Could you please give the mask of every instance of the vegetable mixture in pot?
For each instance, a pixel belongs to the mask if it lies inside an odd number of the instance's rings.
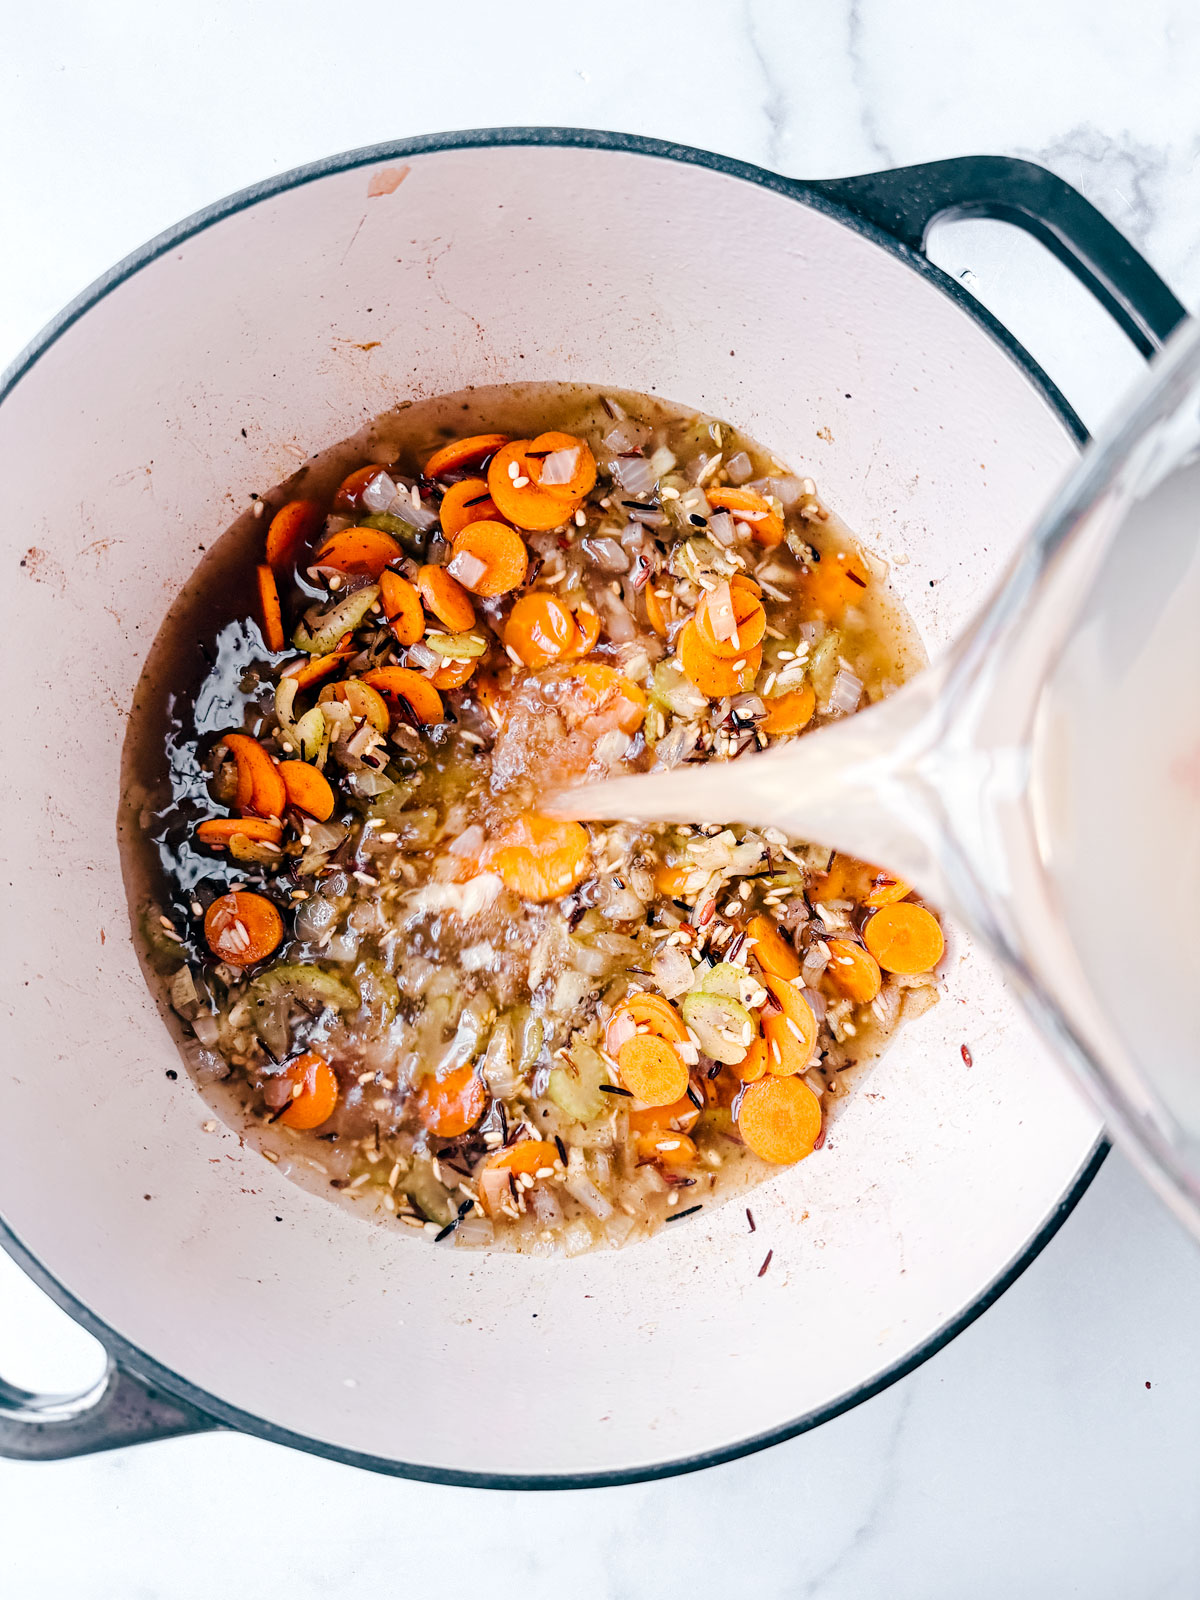
[[[578,824],[541,813],[547,788],[637,770],[740,757],[844,716],[891,691],[916,655],[881,568],[826,510],[811,479],[796,476],[728,424],[635,395],[542,384],[402,408],[312,464],[231,531],[165,628],[134,716],[136,774],[128,780],[142,846],[145,947],[189,1033],[188,1064],[215,1105],[288,1170],[438,1239],[548,1253],[628,1243],[818,1151],[847,1070],[871,1057],[901,1017],[933,1001],[944,938],[935,915],[887,872],[763,829]]]

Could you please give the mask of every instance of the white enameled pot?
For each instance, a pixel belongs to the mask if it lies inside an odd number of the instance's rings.
[[[223,1423],[386,1470],[472,1483],[612,1482],[717,1461],[821,1421],[907,1370],[987,1305],[1052,1232],[1099,1162],[1101,1130],[978,952],[952,937],[945,1000],[904,1032],[836,1120],[824,1150],[753,1194],[754,1233],[740,1204],[690,1217],[637,1248],[551,1262],[457,1250],[372,1224],[292,1184],[210,1116],[184,1073],[136,960],[116,844],[119,756],[133,689],[166,609],[206,547],[261,490],[289,476],[301,460],[408,397],[533,378],[632,387],[731,418],[806,474],[893,569],[893,580],[934,655],[959,631],[1078,449],[1079,426],[1032,363],[919,253],[927,222],[951,209],[1009,215],[1040,232],[1097,290],[1145,349],[1169,331],[1174,302],[1145,266],[1076,194],[1034,167],[984,158],[832,185],[799,184],[699,153],[613,135],[512,130],[432,138],[337,158],[232,198],[151,244],[71,306],[18,363],[0,394],[1,540],[11,599],[3,639],[5,1030],[0,1079],[0,1202],[9,1250],[113,1352],[111,1375],[94,1394],[53,1405],[0,1384],[0,1450],[46,1456]]]

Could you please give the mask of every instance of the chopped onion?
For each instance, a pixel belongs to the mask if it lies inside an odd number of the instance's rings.
[[[726,472],[731,482],[736,485],[744,484],[753,474],[753,467],[748,454],[744,451],[739,451],[726,461]]]
[[[760,696],[748,693],[742,693],[733,697],[730,702],[731,711],[742,721],[749,719],[758,720],[766,715],[766,704]]]
[[[629,493],[638,494],[648,493],[655,486],[656,476],[650,461],[640,456],[633,457],[620,457],[613,462],[613,474],[620,487]]]
[[[621,760],[629,750],[632,741],[628,735],[619,729],[612,729],[601,735],[595,746],[593,759],[605,765],[610,765]]]
[[[791,509],[805,496],[803,481],[798,477],[789,474],[768,476],[754,481],[748,486],[760,494],[773,496],[779,500],[784,509]]]
[[[601,909],[606,917],[616,922],[625,922],[640,921],[645,915],[645,905],[631,889],[621,889],[613,892]]]
[[[487,570],[486,563],[468,551],[459,551],[452,557],[447,568],[451,575],[470,590],[485,576]]]
[[[637,636],[637,626],[633,617],[623,602],[605,584],[596,588],[594,597],[595,605],[601,616],[610,639],[617,644],[629,642]]]
[[[386,508],[391,514],[415,528],[422,531],[429,529],[438,521],[438,513],[429,508],[414,502],[411,488],[405,485],[398,485],[394,501]]]
[[[832,712],[850,713],[854,711],[858,705],[863,689],[862,680],[846,666],[841,666],[838,671],[832,685],[828,702],[828,709]]]
[[[588,535],[580,541],[580,545],[590,563],[605,573],[625,573],[629,566],[629,557],[618,540],[607,536],[600,537]]]
[[[351,781],[356,792],[361,796],[371,798],[387,792],[394,787],[393,782],[382,773],[365,769],[353,774]]]
[[[441,656],[422,640],[408,647],[406,659],[408,665],[419,671],[427,671],[436,669],[441,667],[443,663]]]
[[[610,958],[606,952],[598,950],[578,939],[572,938],[570,942],[572,964],[576,974],[580,974],[590,977],[597,977],[606,973],[610,965]],[[554,1009],[568,1011],[582,996],[572,996],[571,1005],[559,1005],[559,996],[556,988]],[[562,979],[558,987],[562,987]]]
[[[827,967],[829,960],[829,955],[820,942],[814,942],[809,948],[804,957],[801,974],[803,978],[805,987],[813,987],[816,980]]]
[[[622,416],[602,439],[603,446],[615,456],[641,448],[649,434],[644,427],[627,418]]]
[[[676,503],[683,515],[689,519],[693,516],[697,515],[707,519],[711,514],[712,508],[702,488],[697,486],[686,490],[680,497]]]
[[[671,729],[655,746],[655,768],[674,768],[686,761],[694,751],[699,740],[700,728],[697,723],[676,722]]]
[[[397,486],[387,472],[381,469],[375,476],[370,479],[361,494],[361,502],[372,513],[381,514],[390,510],[397,494]]]
[[[690,960],[678,945],[667,945],[655,956],[651,964],[651,971],[656,983],[667,998],[673,998],[691,989],[694,975]]]
[[[677,459],[675,455],[666,445],[656,448],[650,458],[650,464],[658,479],[675,468],[677,464]]]
[[[201,1012],[192,1020],[191,1025],[198,1042],[205,1047],[211,1049],[217,1045],[219,1037],[219,1025],[216,1018],[209,1013]]]
[[[625,1244],[636,1224],[635,1219],[621,1210],[615,1210],[604,1224],[604,1232],[607,1243],[613,1248],[620,1248]]]
[[[824,995],[819,989],[811,988],[803,989],[804,997],[808,1002],[818,1025],[823,1021],[826,1010],[826,1000]]]
[[[708,530],[709,535],[718,543],[726,547],[734,545],[737,536],[734,521],[728,512],[722,511],[716,513],[709,519]]]
[[[540,482],[542,486],[556,486],[569,484],[575,475],[579,460],[580,453],[579,446],[557,450],[545,457]]]
[[[448,850],[451,855],[478,858],[485,840],[485,832],[481,824],[475,823],[468,827],[449,845]]]
[[[176,1010],[182,1012],[185,1008],[198,1002],[198,995],[190,968],[185,965],[180,967],[174,975],[170,987],[171,1003]]]
[[[613,1208],[611,1203],[584,1172],[575,1168],[573,1164],[563,1182],[563,1188],[582,1204],[602,1222],[612,1214]],[[568,1245],[568,1254],[572,1253]],[[589,1246],[591,1238],[589,1229]]]

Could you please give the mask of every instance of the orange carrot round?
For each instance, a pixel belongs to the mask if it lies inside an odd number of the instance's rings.
[[[333,790],[323,773],[308,763],[296,759],[280,763],[278,770],[284,782],[289,803],[321,823],[327,821],[334,811],[336,802]]]
[[[501,515],[520,528],[529,531],[547,531],[563,525],[572,514],[576,501],[540,488],[529,475],[530,464],[525,453],[534,446],[532,440],[516,440],[508,443],[494,455],[489,466],[487,476],[488,489]]]
[[[387,666],[375,669],[363,675],[362,682],[377,691],[386,699],[400,698],[406,701],[419,722],[428,726],[444,720],[444,710],[440,695],[429,680],[411,669],[394,666]]]
[[[313,559],[313,565],[335,569],[350,576],[367,576],[377,581],[385,568],[402,556],[403,552],[398,542],[381,530],[363,526],[350,526],[334,534],[316,549]]]
[[[257,567],[257,583],[263,627],[263,639],[268,649],[274,653],[285,649],[285,637],[283,627],[280,599],[274,574],[270,565],[262,564]]]
[[[662,1135],[664,1130],[689,1133],[700,1116],[700,1109],[687,1094],[674,1102],[663,1105],[635,1107],[628,1112],[628,1125],[631,1133],[638,1135],[651,1134]]]
[[[654,875],[655,888],[660,893],[672,898],[678,898],[684,894],[690,875],[689,869],[685,866],[660,864],[655,868]]]
[[[760,913],[750,919],[746,927],[746,933],[754,943],[752,953],[764,972],[788,981],[794,980],[800,975],[801,963],[794,949],[785,939],[771,918]]]
[[[479,1191],[481,1206],[486,1215],[494,1216],[505,1206],[515,1206],[513,1187],[517,1178],[524,1175],[534,1179],[539,1172],[553,1171],[560,1159],[556,1145],[547,1141],[527,1139],[496,1152],[487,1158],[479,1177]]]
[[[936,918],[926,909],[906,900],[876,910],[865,925],[863,936],[868,950],[882,969],[899,974],[917,974],[932,970],[944,954],[944,937]]]
[[[507,593],[524,583],[528,567],[528,552],[519,534],[505,523],[494,521],[483,521],[470,524],[461,532],[454,544],[454,553],[449,564],[450,571],[465,588],[482,597],[493,597]]]
[[[770,506],[766,499],[754,491],[740,488],[706,488],[706,496],[711,506],[719,510],[726,510],[737,520],[742,520],[750,528],[753,539],[766,546],[773,546],[782,542],[785,532],[782,519]]]
[[[455,1138],[465,1133],[479,1121],[486,1108],[488,1096],[484,1082],[469,1063],[440,1078],[430,1073],[422,1079],[417,1098],[418,1113],[424,1126],[438,1137]]]
[[[793,983],[767,973],[763,980],[780,1009],[763,1009],[762,1026],[768,1052],[767,1071],[774,1075],[785,1075],[803,1071],[811,1057],[817,1034],[815,1015],[799,987]]]
[[[805,681],[799,688],[765,700],[767,716],[757,725],[767,734],[777,736],[796,734],[808,724],[815,709],[815,693],[811,685]]]
[[[417,587],[424,605],[452,632],[463,632],[473,628],[476,618],[474,606],[464,587],[444,568],[424,564],[418,572]]]
[[[467,478],[448,487],[441,501],[439,516],[443,535],[451,543],[462,530],[472,522],[483,520],[495,520],[499,518],[499,512],[489,493],[486,480],[482,478]]]
[[[576,436],[560,432],[546,432],[535,438],[524,453],[524,465],[531,482],[543,492],[577,504],[595,485],[597,472],[594,456],[586,442]],[[546,457],[553,453],[572,450],[577,452],[575,467],[570,480],[563,484],[545,484],[542,479]]]
[[[824,975],[835,988],[858,1004],[869,1004],[880,992],[881,976],[879,964],[871,953],[853,941],[830,938],[828,942],[831,958]]]
[[[709,595],[704,596],[696,612],[695,621],[701,641],[711,654],[725,659],[736,659],[760,644],[765,634],[766,616],[761,602],[745,588],[731,586],[731,597],[736,625],[737,643],[730,639],[719,638],[713,628],[709,606]]]
[[[713,699],[749,690],[752,686],[762,659],[762,648],[758,646],[731,660],[713,655],[705,646],[693,618],[684,626],[675,644],[679,665],[693,686],[708,698]]]
[[[646,583],[642,591],[648,622],[658,636],[665,639],[668,632],[666,614],[661,600],[651,581]]]
[[[233,837],[240,835],[253,842],[279,845],[282,839],[282,825],[277,821],[248,816],[236,818],[220,818],[208,819],[198,824],[195,830],[195,836],[200,842],[217,849],[226,848]]]
[[[425,465],[424,474],[426,478],[433,479],[449,473],[480,464],[508,442],[508,436],[501,433],[486,433],[453,441],[441,447],[430,456]]]
[[[576,822],[547,818],[531,813],[515,817],[487,853],[486,865],[499,876],[510,891],[527,901],[544,902],[559,898],[580,883],[588,870],[589,839],[585,829]]]
[[[655,1033],[638,1033],[621,1044],[617,1059],[622,1084],[637,1099],[649,1106],[667,1105],[685,1096],[689,1078],[688,1068],[671,1044]]]
[[[213,954],[229,965],[246,966],[259,962],[271,954],[282,941],[284,930],[281,916],[274,904],[264,896],[248,891],[235,891],[217,898],[210,905],[204,919],[205,938]]]
[[[748,1085],[742,1097],[737,1118],[738,1130],[747,1147],[764,1160],[778,1165],[792,1164],[811,1154],[821,1130],[821,1107],[816,1095],[797,1077],[768,1077]]]
[[[504,641],[510,652],[515,653],[527,667],[537,670],[568,653],[580,636],[575,619],[568,607],[555,595],[542,591],[524,594],[516,600],[506,623]]]
[[[424,636],[425,620],[418,591],[409,581],[396,572],[384,569],[380,574],[380,600],[383,612],[398,643],[405,646],[417,643]]]
[[[460,688],[470,680],[478,665],[478,659],[450,661],[438,668],[430,681],[435,689],[442,691]]]
[[[274,514],[267,532],[265,547],[265,560],[275,570],[288,567],[294,563],[303,547],[314,537],[324,521],[324,512],[318,503],[307,500],[295,500],[287,503]]]
[[[580,607],[573,613],[576,630],[576,634],[570,648],[566,653],[568,659],[579,659],[586,656],[596,647],[601,631],[600,615],[589,605]]]
[[[756,1034],[742,1060],[730,1068],[743,1083],[750,1083],[758,1080],[768,1071],[769,1053],[767,1042],[762,1034]]]
[[[690,1165],[698,1159],[698,1149],[689,1135],[680,1131],[659,1129],[651,1133],[634,1136],[639,1165],[648,1162],[655,1162],[666,1167],[676,1167]]]
[[[317,1128],[330,1118],[337,1104],[339,1093],[336,1075],[325,1059],[315,1052],[307,1052],[290,1064],[286,1071],[294,1086],[299,1088],[299,1094],[295,1093],[279,1119],[285,1125],[297,1131],[307,1131]]]
[[[643,1028],[671,1042],[682,1042],[688,1039],[688,1030],[679,1012],[665,997],[646,991],[628,995],[614,1010],[606,1028],[606,1049],[610,1055],[615,1055],[631,1030]]]
[[[286,802],[286,791],[276,764],[258,741],[246,734],[232,733],[223,736],[223,742],[234,757],[238,773],[237,802],[239,809],[252,811],[261,817],[281,818]]]
[[[809,564],[801,579],[801,593],[813,613],[833,622],[839,621],[849,607],[861,603],[869,583],[869,573],[861,557],[855,552],[826,551],[818,563]]]
[[[862,897],[861,903],[865,906],[877,909],[905,899],[911,892],[911,886],[904,881],[891,875],[882,869],[874,869],[875,876],[870,888]]]
[[[568,693],[564,698],[564,708],[573,722],[584,722],[602,715],[611,716],[614,726],[631,735],[641,727],[646,713],[647,702],[644,692],[618,669],[601,662],[583,661],[571,667]]]

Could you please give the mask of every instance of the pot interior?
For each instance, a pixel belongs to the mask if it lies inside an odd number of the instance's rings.
[[[15,1235],[74,1297],[154,1361],[224,1405],[333,1447],[441,1471],[528,1475],[631,1472],[724,1449],[831,1407],[937,1336],[1017,1258],[1087,1162],[1100,1130],[977,950],[954,938],[944,1002],[907,1029],[843,1111],[824,1151],[753,1194],[756,1232],[736,1205],[690,1219],[634,1250],[549,1262],[431,1247],[405,1230],[370,1225],[290,1183],[227,1130],[203,1131],[209,1112],[186,1078],[133,952],[115,834],[124,725],[149,644],[203,550],[263,491],[316,452],[405,400],[483,384],[557,380],[644,390],[730,418],[803,474],[884,559],[932,654],[959,632],[1076,451],[1067,429],[1018,366],[966,312],[902,260],[821,211],[723,171],[625,150],[504,146],[433,151],[348,167],[267,195],[182,238],[116,283],[47,348],[0,405],[0,469],[11,507],[0,534],[17,599],[3,645],[10,690],[0,705],[10,793],[2,850],[12,895],[4,979],[11,1013],[0,1110],[11,1140],[0,1179],[0,1207]]]

